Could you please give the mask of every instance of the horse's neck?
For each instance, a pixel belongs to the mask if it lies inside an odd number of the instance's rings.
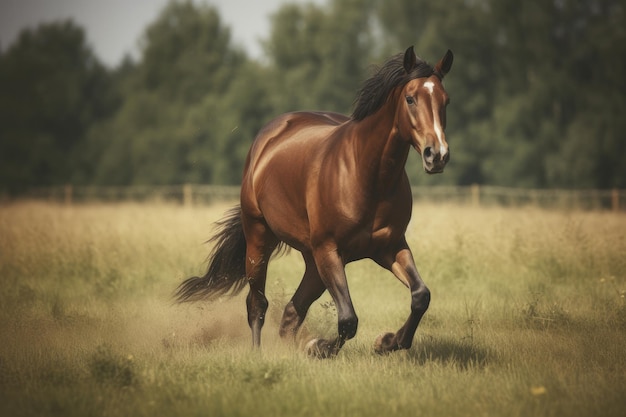
[[[388,189],[398,184],[403,177],[410,147],[409,143],[402,140],[398,135],[395,118],[395,100],[388,100],[387,104],[374,114],[360,121],[355,123],[355,145],[357,149],[359,171],[362,178],[366,178],[369,185],[379,189]]]

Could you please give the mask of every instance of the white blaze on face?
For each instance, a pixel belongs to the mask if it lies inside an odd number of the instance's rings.
[[[433,115],[434,129],[438,139],[440,146],[440,153],[442,158],[447,154],[447,148],[443,141],[443,131],[441,127],[439,118],[437,114],[436,115],[435,110],[433,107]],[[426,81],[422,86],[427,89],[430,95],[432,95],[434,91],[434,83],[431,81]]]

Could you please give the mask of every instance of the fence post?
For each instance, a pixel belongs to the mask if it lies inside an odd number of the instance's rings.
[[[480,185],[478,184],[472,184],[471,187],[471,195],[472,205],[476,207],[480,206]]]
[[[620,192],[617,188],[613,188],[611,192],[612,211],[615,212],[619,212],[619,202]]]
[[[192,189],[192,188],[191,184],[184,184],[182,189],[183,193],[183,206],[186,207],[192,207],[193,202]]]
[[[64,187],[64,201],[65,205],[69,206],[72,204],[73,196],[73,188],[71,184],[66,184]]]

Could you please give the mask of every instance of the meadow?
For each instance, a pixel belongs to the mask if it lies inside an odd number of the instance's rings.
[[[0,416],[447,416],[626,416],[626,216],[621,213],[419,204],[416,208],[407,235],[421,273],[432,292],[432,302],[410,350],[379,357],[371,348],[378,333],[399,329],[408,314],[410,298],[407,290],[391,275],[366,259],[347,266],[348,279],[360,326],[356,335],[333,360],[309,359],[301,348],[312,336],[333,335],[336,330],[335,308],[326,294],[313,306],[296,343],[281,341],[277,329],[282,310],[298,284],[304,267],[297,252],[292,251],[270,263],[268,294],[270,305],[260,352],[252,350],[243,294],[209,303],[174,305],[170,296],[183,278],[204,272],[211,226],[230,205],[224,203],[186,208],[167,204],[86,204],[69,206],[38,202],[17,202],[0,204]]]

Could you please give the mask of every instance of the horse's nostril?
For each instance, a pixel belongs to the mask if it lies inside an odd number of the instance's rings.
[[[426,147],[423,152],[423,155],[424,159],[429,160],[431,160],[433,156],[432,149],[431,147]]]

